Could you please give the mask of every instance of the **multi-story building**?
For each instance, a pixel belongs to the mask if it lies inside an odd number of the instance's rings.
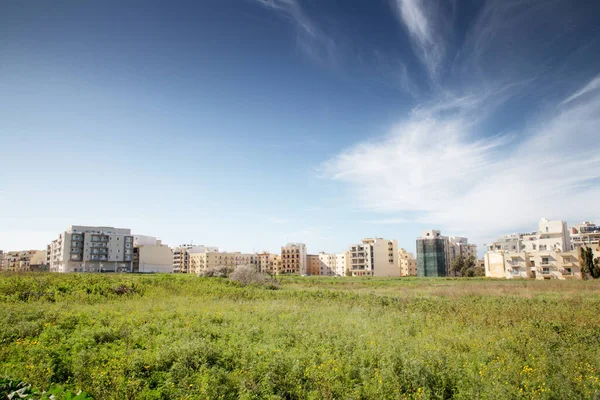
[[[234,268],[241,265],[253,265],[257,266],[257,254],[246,254],[238,252],[224,252],[207,251],[203,252],[189,253],[189,268],[187,272],[197,274],[207,269],[215,267],[227,267]]]
[[[268,274],[279,275],[281,267],[281,256],[277,254],[267,253],[269,252],[265,252],[256,254],[256,259],[257,265],[259,272],[267,273]]]
[[[300,274],[304,275],[307,274],[307,258],[306,245],[301,243],[289,243],[281,248],[281,260],[282,262],[281,273],[286,274]]]
[[[523,278],[552,279],[581,278],[578,253],[571,250],[571,237],[565,221],[552,221],[542,218],[538,226],[538,231],[504,236],[511,239],[508,245],[502,246],[495,245],[498,241],[487,247],[489,251],[486,254],[484,259],[486,276],[497,278]]]
[[[490,244],[487,245],[487,251],[499,251],[501,250],[506,251],[520,251],[521,241],[520,235],[516,234],[510,234],[512,235],[507,235]]]
[[[42,271],[47,269],[46,259],[47,261],[46,251],[42,250],[25,250],[23,251],[9,251],[5,253],[0,252],[0,271]]]
[[[310,275],[320,275],[320,260],[319,255],[307,255],[307,274]]]
[[[417,276],[417,262],[412,253],[406,251],[403,247],[398,250],[398,260],[400,268],[400,276]]]
[[[183,244],[179,246],[172,249],[173,257],[172,261],[173,265],[173,272],[178,273],[187,273],[189,269],[189,255],[192,253],[202,253],[206,251],[218,252],[218,247],[210,247],[202,245]]]
[[[350,268],[350,258],[348,252],[342,252],[337,254],[320,252],[318,256],[319,260],[319,275],[330,276],[346,276]]]
[[[550,279],[563,279],[574,278],[581,279],[581,271],[577,251],[567,251],[565,252],[550,250],[537,251],[505,252],[503,251],[487,252],[484,259],[486,276],[494,278],[504,278],[508,279],[521,278]]]
[[[135,235],[133,241],[134,245],[133,252],[133,272],[146,273],[173,273],[172,265],[173,261],[173,255],[171,250],[167,245],[163,245],[161,240],[151,236]]]
[[[467,238],[465,237],[450,236],[448,240],[450,247],[450,256],[451,260],[461,255],[466,258],[472,257],[477,258],[477,246],[474,244],[469,244]]]
[[[397,259],[398,248],[396,240],[389,240],[381,238],[367,238],[362,240],[362,243],[349,246],[349,266],[352,276],[400,276],[400,268]]]
[[[586,221],[582,223],[574,225],[570,230],[571,247],[574,249],[578,249],[584,246],[589,247],[596,249],[600,244],[600,226],[598,226],[592,222]]]
[[[49,268],[51,272],[132,272],[133,248],[133,237],[130,230],[111,227],[75,226],[70,227],[48,246],[48,254]]]
[[[417,275],[420,277],[436,277],[447,276],[450,266],[451,259],[450,246],[448,237],[442,236],[440,230],[428,230],[423,232],[422,236],[418,238],[416,243],[417,251]]]

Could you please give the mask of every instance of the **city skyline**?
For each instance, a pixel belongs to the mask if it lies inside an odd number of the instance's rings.
[[[5,3],[0,6],[0,51],[3,55],[0,78],[0,148],[4,149],[0,181],[0,250],[43,248],[70,223],[130,227],[133,232],[156,236],[172,247],[189,242],[244,252],[276,251],[287,242],[304,242],[311,253],[336,253],[365,236],[397,239],[399,246],[415,253],[415,238],[425,229],[439,229],[449,236],[466,236],[483,254],[484,244],[511,232],[526,231],[542,217],[567,221],[570,226],[585,220],[600,221],[595,199],[600,198],[600,54],[593,50],[600,47],[600,4],[590,1],[475,2],[363,1],[231,0],[220,2],[105,2],[94,4],[63,0],[47,4]]]

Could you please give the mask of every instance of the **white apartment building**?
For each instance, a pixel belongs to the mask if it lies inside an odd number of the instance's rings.
[[[417,262],[413,254],[407,251],[403,248],[398,249],[398,260],[400,268],[400,276],[417,276]]]
[[[307,268],[307,254],[306,245],[302,243],[289,243],[281,248],[281,263],[282,261],[281,273],[288,274],[300,274],[304,275],[308,273]]]
[[[348,252],[343,252],[335,254],[320,252],[318,256],[320,263],[319,268],[320,270],[318,274],[328,276],[346,276],[347,272],[350,268],[350,258]]]
[[[571,250],[571,237],[565,221],[552,221],[542,218],[538,226],[538,231],[526,233],[509,235],[488,246],[488,251],[484,257],[486,276],[490,277],[511,279],[516,278],[556,279],[581,278],[578,253]]]
[[[579,224],[575,224],[570,230],[571,245],[573,249],[578,249],[584,246],[591,247],[596,251],[600,243],[600,226],[598,226],[592,222],[586,221]]]
[[[189,268],[187,272],[197,274],[209,268],[218,267],[227,267],[234,268],[241,265],[256,265],[258,264],[257,260],[258,258],[256,254],[248,254],[237,252],[228,252],[208,251],[189,253]]]
[[[173,273],[172,265],[173,261],[173,255],[171,249],[160,240],[155,237],[140,235],[135,235],[133,240],[134,244],[133,253],[133,272],[146,273]]]
[[[362,243],[349,246],[349,266],[352,276],[400,276],[400,268],[397,259],[398,249],[396,240],[389,240],[381,238],[367,238],[362,240]]]
[[[178,273],[187,273],[189,269],[189,254],[194,253],[202,253],[206,251],[218,252],[218,248],[201,245],[183,244],[179,246],[172,249],[173,256],[172,259],[172,268],[173,272]]]
[[[133,250],[133,237],[129,229],[97,226],[77,226],[73,225],[60,234],[58,238],[50,243],[47,249],[49,268],[50,272],[132,272]]]

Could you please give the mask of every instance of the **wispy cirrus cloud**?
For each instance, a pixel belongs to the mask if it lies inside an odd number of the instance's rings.
[[[548,49],[573,33],[571,28],[560,24],[560,19],[567,17],[585,24],[583,14],[571,10],[569,1],[485,1],[459,46],[449,44],[448,17],[432,2],[413,0],[394,0],[392,4],[411,39],[414,51],[421,61],[433,85],[431,96],[414,105],[413,109],[381,137],[374,137],[344,149],[321,165],[326,176],[335,181],[347,184],[355,200],[366,209],[393,215],[417,214],[411,221],[445,228],[450,233],[467,234],[481,243],[501,234],[534,227],[542,216],[571,221],[600,218],[595,199],[600,195],[600,95],[600,75],[594,75],[584,84],[561,97],[561,91],[551,89],[557,75],[549,63]],[[497,116],[508,109],[523,119],[523,123],[512,125],[511,116]],[[525,108],[542,103],[542,108],[528,112],[510,106],[517,101]],[[560,54],[553,54],[552,65],[560,65]],[[536,98],[535,93],[553,94],[543,99]],[[379,223],[395,220],[391,217],[373,221]],[[511,127],[498,126],[498,120]]]
[[[338,45],[335,39],[325,32],[305,11],[299,1],[295,0],[253,0],[262,6],[277,13],[277,14],[291,22],[297,31],[297,45],[303,52],[316,61],[330,66],[337,64],[338,54]]]

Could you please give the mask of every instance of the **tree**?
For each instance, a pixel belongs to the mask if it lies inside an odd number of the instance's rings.
[[[588,275],[595,279],[600,278],[600,258],[594,259],[593,250],[588,247],[580,247],[580,255],[579,259],[581,268],[582,278],[586,280]]]
[[[469,277],[479,276],[476,267],[476,260],[474,256],[470,256],[469,258],[465,258],[463,255],[459,255],[452,260],[451,264],[450,271],[454,276]]]

